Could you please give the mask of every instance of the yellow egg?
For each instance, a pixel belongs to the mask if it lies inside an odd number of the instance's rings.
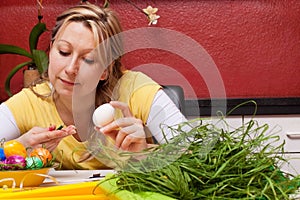
[[[27,152],[25,146],[24,147],[22,143],[21,143],[16,140],[12,140],[5,142],[3,146],[5,156],[7,157],[17,155],[19,155],[25,158],[27,156]]]
[[[108,103],[101,105],[94,111],[93,116],[93,122],[95,126],[102,127],[106,125],[114,120],[114,116],[115,110],[113,106],[112,106]]]

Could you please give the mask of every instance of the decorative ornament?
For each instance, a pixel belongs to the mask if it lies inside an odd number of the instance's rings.
[[[26,160],[26,169],[39,169],[43,167],[43,161],[38,157],[27,157]]]
[[[148,16],[149,22],[148,26],[149,25],[153,24],[156,25],[158,21],[157,20],[161,17],[155,13],[158,11],[158,8],[153,8],[152,6],[148,6],[146,9],[142,9],[144,13]]]

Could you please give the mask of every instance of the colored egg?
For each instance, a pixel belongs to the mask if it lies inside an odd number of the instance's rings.
[[[106,125],[114,120],[114,116],[115,110],[113,106],[108,103],[101,105],[94,111],[92,119],[95,126],[102,127]]]
[[[15,140],[11,140],[6,142],[5,142],[3,146],[5,156],[7,157],[17,155],[21,156],[25,158],[27,155],[26,149],[23,145],[23,144]]]
[[[4,149],[2,148],[0,148],[0,161],[4,161],[6,158],[4,151]]]
[[[29,169],[39,169],[43,167],[43,162],[40,158],[36,157],[26,157],[26,168]]]
[[[24,157],[19,155],[13,155],[15,156],[10,156],[6,158],[7,159],[3,162],[5,162],[5,167],[3,168],[7,169],[12,170],[24,169],[26,166],[26,161]]]
[[[39,160],[42,160],[44,166],[45,166],[50,162],[52,161],[52,155],[49,150],[48,150],[45,148],[39,147],[41,148],[37,148],[33,150],[30,154],[30,157],[37,157],[41,159]]]

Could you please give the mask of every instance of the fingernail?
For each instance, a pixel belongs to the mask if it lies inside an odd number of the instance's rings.
[[[71,128],[76,129],[75,125],[70,125]]]
[[[99,131],[103,133],[105,132],[105,129],[104,128],[100,128]]]
[[[56,129],[56,125],[50,125],[48,128],[49,131],[54,131]]]

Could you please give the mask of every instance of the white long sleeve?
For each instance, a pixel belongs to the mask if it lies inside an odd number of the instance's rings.
[[[164,143],[165,141],[164,134],[166,135],[165,136],[168,140],[173,137],[173,135],[170,130],[165,127],[170,126],[171,126],[179,124],[188,120],[185,117],[180,111],[169,97],[163,90],[159,90],[155,96],[155,97],[152,104],[147,122],[147,126],[150,131],[158,143]]]
[[[0,139],[4,139],[3,138],[7,141],[8,140],[14,139],[20,136],[20,131],[12,114],[8,107],[3,103],[1,104],[0,105]]]

